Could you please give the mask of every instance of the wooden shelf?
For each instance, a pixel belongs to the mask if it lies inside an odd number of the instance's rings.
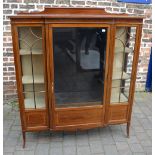
[[[133,51],[131,48],[125,47],[125,52],[122,48],[118,47],[115,47],[115,53],[124,53],[122,52],[128,53],[132,53]]]
[[[130,75],[125,72],[123,72],[123,76],[121,71],[113,71],[112,81],[113,80],[117,80],[126,79],[130,79]],[[122,75],[122,79],[121,77]]]
[[[22,83],[25,84],[32,84],[33,83],[33,79],[32,75],[24,75],[22,78]],[[42,75],[34,75],[34,83],[37,84],[44,83],[44,76]]]
[[[20,49],[20,55],[30,55],[31,53],[30,49]],[[32,49],[32,54],[35,55],[39,55],[43,54],[43,53],[42,49]]]
[[[128,99],[122,92],[120,96],[120,102],[119,99],[119,93],[112,93],[111,96],[111,102],[112,104],[117,103],[117,104],[121,102],[127,102],[128,100]]]
[[[31,109],[35,108],[35,106],[34,99],[32,98],[25,98],[24,101],[25,105],[25,109],[30,109],[33,108]],[[36,108],[45,108],[45,99],[42,97],[36,97]]]

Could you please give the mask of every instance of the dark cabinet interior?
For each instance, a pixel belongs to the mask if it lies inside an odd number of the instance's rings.
[[[80,106],[91,105],[101,105],[102,103],[104,92],[103,94],[104,82],[105,59],[106,49],[106,34],[107,28],[53,28],[53,46],[54,68],[54,80],[56,107]]]

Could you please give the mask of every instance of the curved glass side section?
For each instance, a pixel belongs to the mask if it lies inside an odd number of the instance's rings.
[[[18,29],[19,47],[19,51],[22,69],[22,74],[23,92],[25,109],[32,109],[45,108],[45,93],[44,74],[44,68],[43,57],[42,38],[42,28],[40,27],[19,27]]]
[[[131,80],[132,66],[135,42],[136,32],[136,27],[116,27],[115,43],[114,56],[113,68],[112,81],[111,104],[119,103],[128,102],[129,96],[130,82]]]

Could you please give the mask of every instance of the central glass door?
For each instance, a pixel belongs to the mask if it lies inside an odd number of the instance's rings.
[[[86,27],[81,28],[77,27],[72,28],[70,27],[52,27],[53,37],[53,50],[54,72],[54,89],[55,107],[75,107],[82,106],[101,105],[103,104],[104,88],[104,79],[106,59],[107,30],[107,27],[90,27],[86,28]]]

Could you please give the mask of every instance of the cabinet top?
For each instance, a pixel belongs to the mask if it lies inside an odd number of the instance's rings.
[[[12,19],[13,18],[56,18],[57,19],[62,18],[60,19],[67,18],[77,18],[75,19],[82,18],[86,19],[89,18],[121,18],[126,19],[130,18],[137,19],[142,19],[145,17],[143,16],[136,16],[123,13],[120,14],[119,12],[118,14],[110,13],[106,12],[105,9],[101,8],[73,8],[69,7],[71,8],[45,8],[45,10],[40,12],[21,12],[16,15],[10,16],[8,16]]]

